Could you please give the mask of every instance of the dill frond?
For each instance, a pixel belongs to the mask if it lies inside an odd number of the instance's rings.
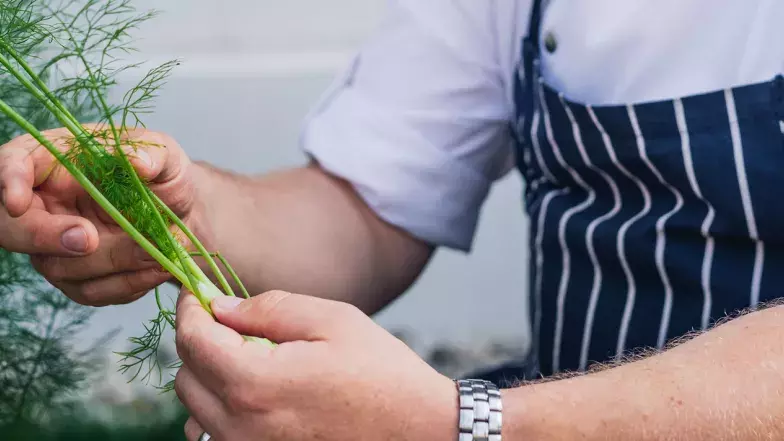
[[[150,190],[149,183],[141,179],[128,159],[143,145],[127,136],[133,128],[144,127],[143,117],[154,111],[154,100],[179,62],[174,60],[149,70],[136,85],[128,90],[119,103],[109,103],[108,91],[118,85],[118,76],[142,67],[143,63],[124,63],[123,58],[134,52],[132,32],[157,15],[156,11],[136,12],[131,0],[0,0],[0,86],[0,112],[8,116],[0,121],[0,129],[21,128],[32,136],[57,159],[58,165],[70,173],[96,202],[143,248],[198,298],[208,313],[211,299],[223,295],[236,295],[214,258],[222,262],[245,296],[249,296],[242,283],[223,257],[206,249],[183,221]],[[159,314],[145,326],[144,336],[131,339],[133,349],[122,353],[121,371],[146,381],[161,367],[157,357],[164,331],[174,325],[174,311],[162,305],[157,291]],[[42,134],[40,130],[54,126],[65,127],[71,135],[65,140],[68,149],[63,152]],[[220,288],[198,267],[189,251],[192,246],[207,263]],[[89,118],[97,128],[87,129],[82,123]]]

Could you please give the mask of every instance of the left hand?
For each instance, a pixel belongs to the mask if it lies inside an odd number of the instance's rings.
[[[177,350],[184,364],[176,377],[175,390],[191,416],[185,429],[188,440],[195,441],[205,429],[215,441],[297,441],[302,440],[347,441],[398,440],[423,441],[457,439],[457,391],[454,383],[431,368],[403,343],[385,331],[357,309],[346,304],[310,297],[280,292],[267,293],[248,300],[226,297],[216,299],[211,305],[219,323],[213,320],[191,293],[183,292],[177,310]],[[275,349],[243,339],[241,335],[264,337],[280,344]]]

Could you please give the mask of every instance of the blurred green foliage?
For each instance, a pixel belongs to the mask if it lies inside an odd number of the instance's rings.
[[[87,348],[80,347],[80,333],[85,330],[93,310],[74,303],[45,281],[31,266],[29,258],[0,249],[0,441],[108,440],[184,440],[183,425],[188,416],[179,406],[174,419],[160,408],[161,404],[138,401],[119,407],[112,404],[85,401],[85,391],[101,383],[106,370],[103,346],[113,337],[109,331],[104,336],[91,336],[89,340],[98,342]],[[0,98],[14,105],[25,118],[41,129],[55,128],[61,124],[27,93],[21,93],[20,86],[7,75],[0,71]],[[55,93],[80,121],[97,120],[99,113],[85,93],[77,93],[55,87],[63,75],[56,65],[43,65],[40,77],[53,86]],[[6,118],[0,118],[0,146],[21,134],[20,129]],[[18,8],[45,8],[55,0],[8,0]],[[98,418],[95,414],[108,413],[109,417]],[[44,56],[36,59],[43,64]]]
[[[185,440],[183,428],[188,415],[182,410],[177,417],[167,422],[157,424],[129,426],[124,425],[103,423],[92,420],[66,419],[47,426],[25,423],[16,425],[3,430],[0,439],[11,441],[181,441]]]

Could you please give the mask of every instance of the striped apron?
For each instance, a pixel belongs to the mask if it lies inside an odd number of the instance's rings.
[[[483,377],[505,384],[502,380],[584,370],[594,362],[606,362],[642,348],[662,348],[668,341],[694,330],[703,330],[727,314],[782,296],[784,289],[784,204],[777,192],[784,189],[784,80],[781,74],[767,82],[676,99],[623,106],[589,106],[570,101],[542,81],[539,72],[541,0],[535,0],[516,83],[517,118],[515,129],[518,166],[526,181],[525,206],[531,220],[530,266],[531,320],[534,338],[532,366],[503,369]]]

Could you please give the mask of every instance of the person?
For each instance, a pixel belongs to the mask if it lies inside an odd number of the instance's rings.
[[[139,153],[138,170],[211,249],[221,249],[257,296],[250,300],[215,299],[215,321],[185,292],[178,302],[177,347],[184,364],[177,376],[177,394],[193,416],[186,426],[187,438],[290,440],[561,440],[763,440],[784,438],[784,310],[777,306],[784,269],[784,205],[777,200],[784,162],[784,3],[766,0],[663,0],[658,2],[537,0],[398,0],[390,2],[386,21],[307,119],[301,143],[311,159],[306,166],[261,177],[241,176],[190,160],[174,139],[141,129],[133,136],[168,146]],[[535,337],[530,366],[513,366],[457,383],[439,374],[367,317],[408,289],[439,245],[469,252],[483,200],[492,184],[515,167],[525,179],[525,207],[531,220],[530,268],[531,322]],[[169,278],[61,174],[50,174],[52,159],[25,136],[0,149],[0,247],[32,255],[36,268],[74,301],[95,306],[130,303]],[[273,350],[244,344],[240,335],[264,336],[282,344]],[[476,322],[494,320],[477,310]]]

